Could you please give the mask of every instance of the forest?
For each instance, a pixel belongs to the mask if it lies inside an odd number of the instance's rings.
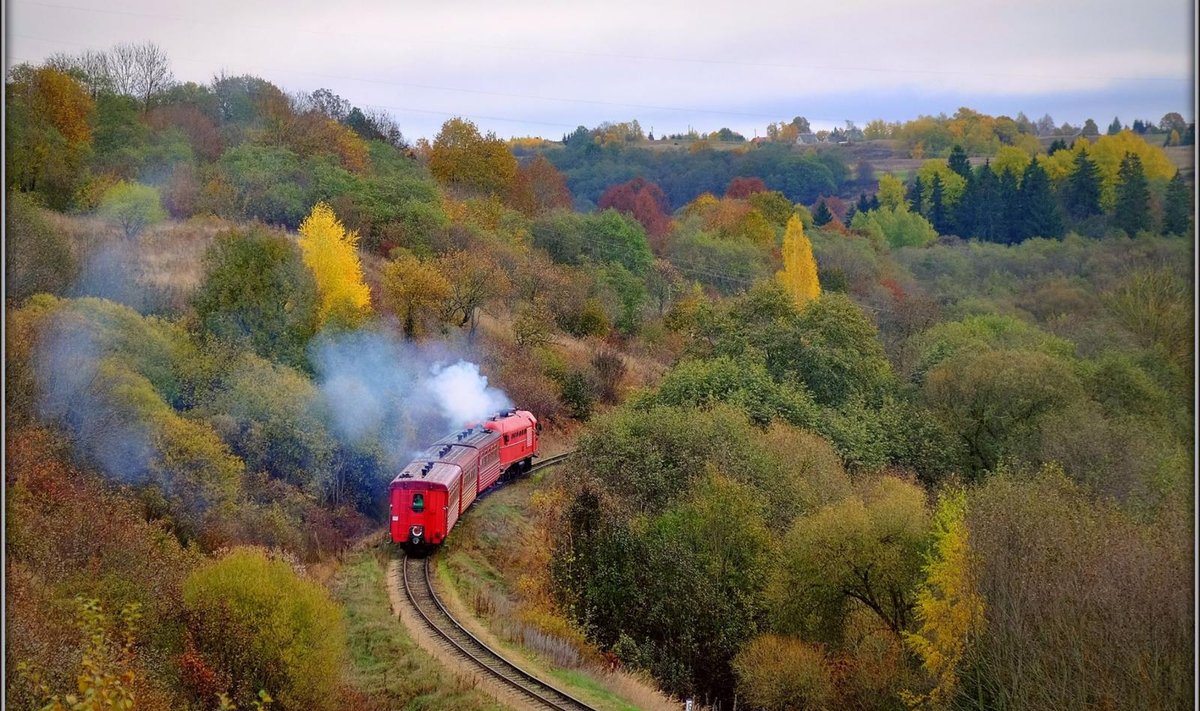
[[[419,682],[416,662],[389,672],[415,681],[378,683],[362,649],[378,653],[347,556],[385,526],[387,485],[414,445],[440,436],[443,421],[420,394],[431,363],[463,359],[577,450],[570,462],[534,483],[537,510],[511,576],[528,623],[578,649],[641,674],[666,693],[720,709],[1183,709],[1193,697],[1194,206],[1193,127],[1177,114],[1099,129],[970,111],[814,133],[800,116],[751,141],[729,130],[654,138],[633,121],[580,128],[560,138],[503,140],[465,117],[449,118],[432,140],[408,141],[390,115],[358,107],[327,89],[290,94],[263,77],[218,75],[206,84],[176,82],[163,50],[148,42],[14,66],[6,78],[6,704],[13,709],[487,708],[474,691]]]

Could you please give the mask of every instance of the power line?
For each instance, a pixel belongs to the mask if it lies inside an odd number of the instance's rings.
[[[759,69],[808,70],[826,72],[846,71],[866,73],[1042,79],[1046,73],[1010,72],[986,72],[937,68],[912,68],[881,66],[861,66],[842,64],[824,64],[752,61],[588,51],[586,50],[506,45],[475,42],[426,41],[426,45],[492,49],[510,51],[653,62],[732,66]],[[30,0],[18,0],[15,4],[84,12],[130,16],[216,26],[227,31],[228,23],[208,22],[172,15],[105,8],[98,8]],[[324,28],[320,31],[293,29],[295,33],[324,38],[335,36],[360,42],[364,37],[393,42],[394,36],[375,33],[347,33]],[[1099,75],[1072,74],[1077,77],[1102,80],[1179,82],[1179,80],[1166,77],[1103,76]],[[244,27],[266,31],[279,31],[277,26],[243,24]]]

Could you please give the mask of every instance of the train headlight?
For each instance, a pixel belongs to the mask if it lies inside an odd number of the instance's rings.
[[[415,537],[419,537],[423,536],[424,531],[424,527],[420,525],[415,525],[410,528],[410,532],[411,536]]]

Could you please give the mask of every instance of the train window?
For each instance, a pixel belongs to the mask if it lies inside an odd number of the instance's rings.
[[[423,512],[425,506],[424,495],[420,493],[416,493],[413,495],[412,508],[413,512],[418,513]]]

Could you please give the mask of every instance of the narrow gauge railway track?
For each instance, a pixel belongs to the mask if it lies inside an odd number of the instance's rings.
[[[542,681],[506,659],[458,623],[439,599],[433,589],[429,571],[429,559],[404,556],[401,573],[404,591],[410,604],[445,649],[453,655],[464,659],[491,677],[514,689],[533,706],[556,711],[595,711],[591,707]]]

